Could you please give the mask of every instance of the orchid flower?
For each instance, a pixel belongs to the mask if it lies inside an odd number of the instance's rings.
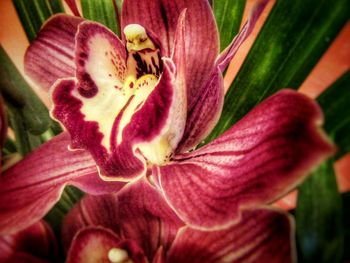
[[[243,217],[242,210],[270,203],[288,192],[299,184],[312,168],[334,152],[334,148],[321,131],[322,114],[318,106],[307,97],[291,90],[284,90],[265,100],[225,133],[203,147],[196,149],[214,127],[221,113],[224,95],[222,73],[243,41],[250,33],[266,2],[259,2],[250,19],[229,46],[219,55],[218,33],[212,11],[207,0],[184,1],[146,0],[138,1],[124,0],[121,19],[123,35],[121,40],[108,29],[97,23],[66,15],[56,15],[46,23],[26,53],[25,68],[29,76],[44,89],[50,89],[53,105],[51,113],[54,118],[62,123],[68,132],[58,136],[35,151],[16,165],[5,172],[1,179],[0,198],[0,228],[2,233],[15,232],[39,220],[59,198],[65,185],[72,184],[91,194],[103,194],[117,191],[124,187],[136,187],[147,178],[155,186],[171,209],[186,225],[198,230],[226,230]]]
[[[85,196],[69,213],[64,220],[62,236],[65,248],[68,252],[67,263],[110,262],[116,263],[123,262],[143,263],[148,262],[181,262],[185,263],[238,262],[291,262],[295,256],[294,244],[290,241],[292,237],[292,229],[291,220],[286,213],[268,208],[250,209],[244,211],[239,222],[233,226],[224,230],[205,232],[186,227],[169,207],[157,189],[151,186],[147,180],[141,179],[140,184],[130,184],[116,194],[96,197],[92,196]]]

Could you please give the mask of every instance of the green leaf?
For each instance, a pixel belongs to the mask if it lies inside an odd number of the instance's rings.
[[[7,106],[8,118],[10,126],[14,132],[16,140],[15,139],[16,148],[21,155],[24,156],[29,153],[37,147],[42,143],[40,136],[34,135],[28,132],[28,128],[25,121],[23,109],[14,107],[11,103],[6,103]]]
[[[34,40],[43,23],[51,16],[56,13],[64,12],[62,5],[60,0],[12,0],[18,14],[27,36],[30,42]]]
[[[292,1],[278,0],[251,49],[246,59],[226,96],[222,115],[216,127],[207,140],[211,140],[219,135],[240,119],[259,102],[282,88],[292,88],[297,89],[305,79],[331,43],[348,19],[350,13],[348,0],[298,0]]]
[[[6,102],[11,104],[14,108],[21,109],[26,126],[29,132],[35,135],[40,135],[48,129],[51,123],[51,120],[49,116],[48,110],[24,79],[1,46],[0,47],[0,90]]]
[[[15,143],[12,139],[8,138],[7,137],[3,146],[2,151],[3,156],[9,155],[17,152],[16,144]]]
[[[60,233],[62,221],[64,217],[71,209],[84,195],[84,193],[78,189],[72,186],[66,186],[62,194],[60,199],[55,205],[48,213],[45,217],[45,220],[49,223],[56,233]]]
[[[305,262],[340,262],[343,250],[344,232],[344,224],[341,220],[343,209],[341,198],[337,188],[332,161],[327,161],[304,182],[299,188],[298,202],[296,212],[297,237],[299,242],[300,253],[300,258]],[[325,123],[324,127],[326,131],[334,140],[340,150],[336,157],[338,158],[350,150],[350,112],[349,108],[350,94],[350,72],[349,70],[316,99],[324,111]]]
[[[343,156],[346,153],[350,151],[350,109],[349,105],[350,99],[350,71],[348,71],[334,83],[324,92],[317,98],[317,100],[323,110],[325,119],[325,123],[324,128],[326,131],[334,140],[339,149],[336,157],[339,158]]]
[[[343,254],[344,234],[342,203],[341,197],[338,192],[337,185],[334,173],[332,160],[328,160],[321,165],[299,188],[297,207],[295,212],[296,222],[296,232],[299,251],[299,262],[340,262]]]
[[[83,15],[86,19],[96,21],[105,25],[119,36],[120,36],[120,31],[119,18],[117,4],[114,0],[81,0],[82,9]]]
[[[220,49],[222,50],[226,48],[230,43],[234,37],[239,31],[240,26],[243,15],[244,9],[247,0],[234,0],[236,1],[228,0],[214,0],[212,4],[220,35]]]

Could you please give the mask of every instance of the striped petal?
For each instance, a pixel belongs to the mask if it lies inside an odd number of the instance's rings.
[[[314,102],[303,95],[290,90],[284,90],[269,98],[254,109],[239,122],[217,139],[205,146],[191,153],[175,156],[173,162],[158,169],[158,181],[166,199],[170,205],[185,222],[196,228],[221,228],[231,224],[239,217],[239,211],[241,207],[247,207],[271,202],[289,191],[302,181],[312,168],[334,152],[333,146],[329,143],[319,127],[322,122],[322,115],[320,109]]]
[[[57,245],[54,234],[48,224],[43,221],[38,221],[29,227],[25,229],[14,234],[8,235],[4,235],[0,236],[0,262],[48,262],[48,260],[53,260],[57,255]]]
[[[194,148],[196,146],[208,136],[211,131],[215,126],[220,117],[223,105],[224,99],[224,91],[223,80],[221,72],[216,68],[211,75],[210,79],[207,84],[203,88],[201,94],[196,102],[188,113],[187,120],[184,133],[181,141],[176,151],[179,152],[184,152]]]
[[[213,69],[215,61],[219,51],[219,39],[214,16],[208,1],[200,0],[193,0],[189,1],[183,0],[160,0],[150,1],[144,0],[140,1],[127,0],[123,1],[122,16],[122,28],[129,24],[138,24],[156,33],[162,45],[164,52],[164,56],[170,56],[174,50],[175,34],[179,17],[182,11],[186,8],[185,37],[186,66],[186,76],[188,103],[189,108],[196,100],[199,95],[199,90],[207,81]],[[201,51],[205,47],[206,53],[204,57]],[[147,16],[141,15],[147,12]],[[176,63],[176,67],[181,66]]]
[[[15,165],[4,172],[0,178],[0,234],[8,234],[13,233],[25,228],[42,218],[59,199],[65,185],[69,184],[74,185],[91,194],[104,194],[117,191],[124,185],[122,183],[106,182],[102,181],[98,175],[95,163],[89,154],[83,151],[76,151],[72,152],[67,150],[67,146],[70,140],[68,134],[63,133],[37,149]]]
[[[193,229],[187,227],[180,230],[167,256],[167,263],[175,263],[179,262],[184,263],[221,263],[228,262],[232,263],[245,262],[250,263],[257,262],[295,262],[295,251],[293,223],[290,217],[284,213],[265,208],[250,210],[245,210],[242,214],[240,221],[236,224],[224,230],[206,232]]]
[[[181,109],[178,105],[182,103],[178,97],[178,87],[182,84],[177,82],[177,75],[173,62],[169,59],[164,59],[164,69],[159,80],[153,75],[147,74],[129,83],[124,74],[125,66],[125,50],[118,39],[106,28],[98,24],[90,22],[84,22],[79,27],[79,31],[77,35],[77,79],[64,79],[54,84],[52,96],[54,107],[52,115],[64,125],[72,136],[71,148],[80,149],[87,149],[91,153],[99,167],[102,177],[107,180],[117,180],[128,181],[144,175],[146,171],[146,161],[159,164],[165,162],[177,145],[180,138],[177,134],[179,127],[175,130],[173,123],[184,126],[184,118],[177,117],[182,115]]]
[[[66,262],[67,263],[95,263],[128,262],[141,263],[148,263],[142,251],[137,244],[131,241],[127,241],[121,242],[119,237],[110,230],[100,227],[88,227],[81,230],[75,237],[70,248]]]
[[[140,245],[148,259],[151,260],[155,255],[160,244],[167,248],[173,240],[177,230],[182,225],[178,218],[168,206],[158,191],[143,178],[136,182],[128,185],[121,191],[114,195],[98,196],[85,196],[70,212],[64,220],[63,237],[64,244],[66,249],[69,247],[75,234],[80,230],[88,226],[101,226],[111,230],[122,240],[132,240]]]
[[[37,37],[26,51],[24,63],[25,72],[32,78],[34,82],[46,91],[47,91],[57,79],[67,77],[73,77],[75,74],[74,52],[75,36],[78,26],[84,20],[81,18],[70,16],[62,14],[58,14],[49,19],[43,26]]]
[[[250,34],[268,1],[264,0],[262,1],[258,1],[252,13],[250,18],[243,27],[239,34],[234,38],[232,42],[218,57],[216,63],[217,67],[214,68],[209,78],[198,90],[196,100],[190,101],[186,126],[183,138],[176,152],[184,152],[193,148],[206,138],[215,126],[221,114],[224,100],[224,90],[222,77],[222,73],[235,55],[239,48]]]

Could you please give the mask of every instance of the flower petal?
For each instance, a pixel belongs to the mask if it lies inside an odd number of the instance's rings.
[[[166,199],[180,217],[191,226],[197,228],[221,228],[231,224],[238,218],[240,208],[271,202],[289,191],[302,181],[312,168],[335,151],[319,128],[322,121],[322,115],[318,106],[305,96],[291,90],[284,90],[269,98],[255,108],[239,122],[218,138],[207,145],[191,153],[175,156],[173,162],[168,165],[159,167],[158,179]]]
[[[241,30],[232,41],[228,47],[221,53],[217,59],[217,64],[221,72],[223,72],[231,61],[237,52],[239,48],[250,34],[254,28],[257,21],[268,2],[268,0],[259,0],[254,7],[254,8],[248,21],[246,22]]]
[[[293,223],[288,215],[284,213],[265,208],[243,211],[239,222],[229,228],[223,230],[206,232],[193,229],[186,227],[181,229],[175,240],[173,245],[168,253],[167,258],[167,263],[178,262],[187,263],[238,262],[291,262],[295,261],[295,249],[293,227]]]
[[[4,262],[5,263],[41,263],[50,263],[50,261],[45,260],[38,258],[26,253],[20,252],[16,252],[9,260]]]
[[[81,229],[87,226],[97,226],[99,225],[112,230],[123,240],[128,239],[133,240],[142,247],[148,259],[152,259],[158,248],[159,244],[163,244],[167,248],[174,238],[177,230],[181,223],[177,216],[173,212],[164,201],[162,197],[156,189],[148,183],[146,179],[143,178],[134,183],[130,183],[121,191],[114,195],[98,196],[99,197],[85,196],[70,212],[64,220],[63,237],[65,248],[69,246],[74,235]]]
[[[82,96],[79,92],[79,88],[73,79],[65,79],[57,82],[53,89],[52,95],[54,107],[52,115],[64,125],[72,136],[72,148],[81,148],[89,150],[99,167],[102,176],[108,180],[131,180],[146,174],[146,158],[152,162],[158,163],[164,162],[163,158],[170,154],[177,145],[175,130],[170,128],[177,119],[177,103],[181,103],[176,97],[176,81],[173,63],[169,59],[164,61],[164,70],[158,82],[151,84],[155,80],[143,78],[133,89],[141,88],[133,95],[125,96],[119,92],[133,92],[129,90],[118,91],[113,87],[98,87],[98,92],[91,97]],[[153,91],[151,85],[155,85]]]
[[[187,110],[187,116],[181,118],[183,119],[187,118],[186,124],[184,132],[178,133],[182,135],[182,139],[177,147],[176,152],[182,152],[191,149],[203,140],[207,136],[218,121],[223,105],[224,93],[222,76],[220,71],[214,67],[207,82],[201,87],[195,99],[190,98],[188,108],[187,105],[187,101],[186,90],[182,97],[183,105]],[[176,66],[178,74],[177,78],[181,81],[189,87],[193,85],[193,83],[186,83],[186,68],[191,65],[187,65],[186,50],[186,18],[187,10],[185,9],[179,16],[178,22],[175,34],[175,43],[172,57]],[[174,125],[178,127],[183,127],[178,125]]]
[[[102,227],[87,227],[78,232],[73,241],[69,251],[66,263],[93,263],[97,262],[104,263],[110,263],[109,255],[110,250],[118,248],[126,252],[128,257],[135,263],[146,263],[147,261],[144,255],[142,250],[133,242],[120,242],[120,238],[110,230],[106,229]]]
[[[92,227],[88,228],[85,228],[78,232],[73,241],[68,254],[66,262],[69,263],[95,263],[93,262],[109,263],[108,254],[109,250],[114,247],[118,247],[120,241],[119,237],[115,235],[111,230],[105,229],[101,227]]]
[[[75,60],[77,70],[76,74],[78,81],[78,90],[81,96],[89,98],[94,97],[97,92],[109,92],[108,95],[113,96],[114,91],[118,96],[119,94],[124,82],[126,73],[126,50],[123,44],[113,32],[104,26],[95,22],[85,21],[78,26],[78,32],[76,35]],[[115,104],[119,104],[117,100]]]
[[[70,16],[62,14],[58,14],[49,19],[43,26],[37,37],[26,51],[24,63],[25,72],[42,88],[47,91],[57,79],[67,77],[73,77],[75,73],[74,54],[75,36],[78,26],[84,20],[81,18]]]
[[[39,259],[54,259],[55,256],[57,256],[57,244],[53,233],[50,227],[43,221],[39,221],[31,226],[21,231],[11,235],[4,235],[0,236],[0,262],[18,262],[14,259],[27,255],[30,255]],[[26,261],[17,261],[20,262],[28,262]]]
[[[211,74],[210,80],[209,78],[207,85],[204,86],[200,96],[191,109],[188,113],[186,125],[182,140],[177,148],[177,152],[184,152],[189,150],[193,148],[201,142],[211,131],[215,126],[220,116],[222,110],[224,99],[224,91],[223,80],[221,72],[217,69]]]
[[[78,186],[83,190],[96,194],[103,194],[117,191],[125,184],[112,182],[105,182],[99,179],[95,163],[89,154],[83,151],[77,151],[71,152],[67,150],[67,146],[70,139],[67,133],[63,133],[40,147],[18,163],[4,172],[0,178],[0,233],[3,234],[16,232],[32,224],[44,216],[49,210],[59,199],[65,185],[70,184]]]
[[[161,42],[164,51],[164,55],[169,57],[174,48],[175,33],[179,17],[181,12],[186,9],[186,25],[185,37],[186,43],[185,47],[186,51],[186,65],[190,65],[186,69],[186,73],[187,93],[189,106],[196,100],[199,95],[199,90],[207,81],[209,76],[213,69],[215,61],[219,51],[219,42],[218,33],[214,17],[208,1],[202,0],[193,0],[189,1],[183,0],[162,0],[150,1],[144,0],[140,1],[127,0],[123,1],[122,16],[122,28],[129,24],[139,24],[147,29],[157,33],[157,35]],[[203,47],[205,47],[205,55],[202,54]],[[149,14],[147,16],[141,15],[145,13]],[[176,67],[180,66],[176,64]]]

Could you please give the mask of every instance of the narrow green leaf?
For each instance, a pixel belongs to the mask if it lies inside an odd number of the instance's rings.
[[[214,0],[212,4],[220,35],[220,49],[222,50],[226,48],[235,36],[239,31],[240,26],[243,15],[244,9],[247,0],[234,0],[236,1],[228,0]]]
[[[62,194],[60,199],[55,205],[48,213],[45,217],[45,220],[51,225],[55,232],[56,232],[60,233],[62,221],[64,217],[79,200],[83,197],[84,193],[78,189],[72,186],[66,186]]]
[[[337,153],[335,157],[336,159],[340,159],[342,157],[346,154],[350,152],[350,121],[349,121],[342,126],[343,127],[338,128],[336,132],[334,133],[333,138],[335,142],[338,147],[338,149]],[[350,114],[350,113],[348,110],[348,114]]]
[[[348,0],[298,0],[292,1],[278,0],[263,27],[238,74],[226,96],[223,112],[218,124],[210,136],[209,140],[215,138],[241,118],[258,103],[281,88],[292,88],[297,89],[308,75],[314,66],[321,57],[348,19],[350,13]]]
[[[301,261],[310,262],[340,262],[342,256],[344,235],[342,218],[343,210],[341,198],[337,188],[332,162],[326,162],[303,183],[299,188],[298,203],[296,211],[296,217],[297,235],[299,243]],[[340,150],[336,157],[338,158],[350,150],[350,112],[348,104],[350,100],[350,72],[349,70],[316,99],[324,111],[325,123],[324,128],[337,145]]]
[[[51,124],[51,120],[49,116],[48,110],[23,78],[2,47],[0,45],[0,90],[6,102],[11,104],[13,107],[21,110],[27,131],[35,135],[39,135],[46,131]]]
[[[296,222],[296,232],[299,250],[299,262],[340,262],[343,254],[344,235],[342,205],[342,201],[338,190],[333,168],[333,161],[330,160],[323,163],[299,188],[297,207],[295,212]]]
[[[3,156],[10,155],[8,154],[16,153],[17,151],[16,145],[14,141],[11,139],[7,137],[5,141],[4,145],[2,149]]]
[[[338,159],[346,153],[350,151],[350,109],[349,105],[350,99],[350,71],[348,71],[334,83],[324,92],[317,98],[317,100],[323,110],[325,119],[325,123],[324,127],[326,131],[334,140],[340,151],[336,154]]]
[[[117,9],[117,3],[113,0],[81,0],[82,9],[83,15],[86,19],[96,21],[105,25],[119,36],[120,36],[120,32],[119,17]]]
[[[56,13],[64,12],[62,5],[60,0],[12,0],[18,14],[27,36],[30,41],[34,40],[43,23],[51,16]]]
[[[23,109],[14,107],[11,103],[5,100],[7,106],[8,118],[10,126],[14,132],[16,140],[15,139],[16,148],[21,155],[24,156],[29,153],[37,147],[42,143],[40,136],[34,135],[28,132],[27,125],[25,121]]]

